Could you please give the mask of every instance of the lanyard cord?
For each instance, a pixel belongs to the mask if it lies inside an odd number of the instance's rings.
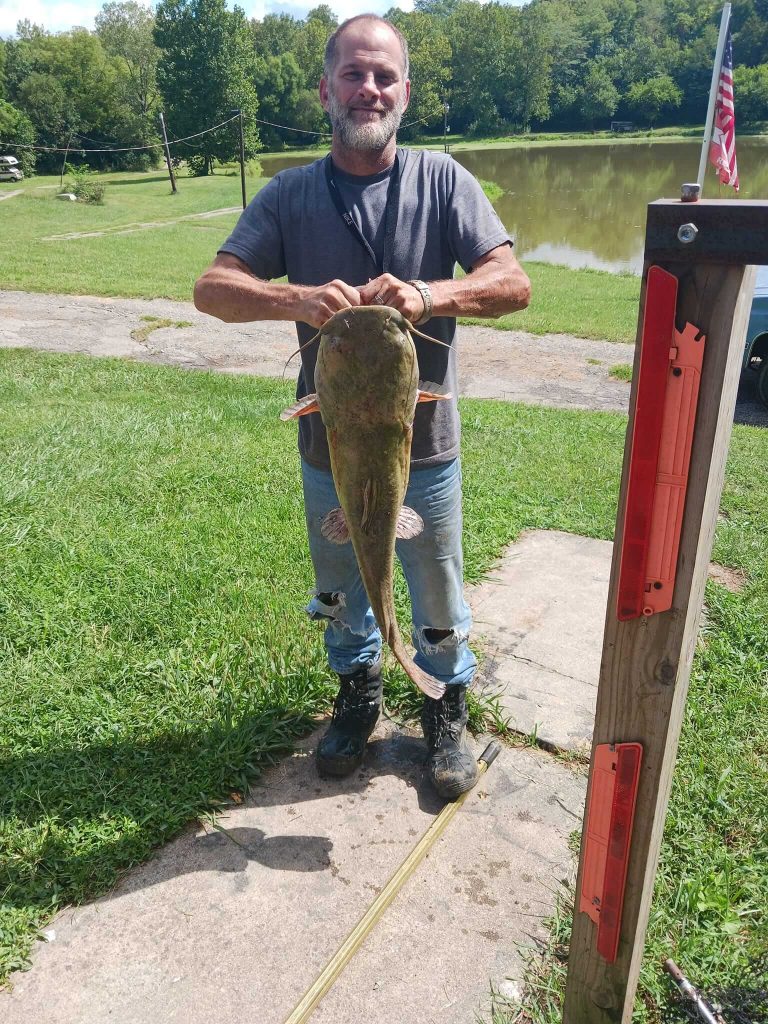
[[[382,260],[377,259],[371,244],[346,208],[333,172],[333,167],[330,154],[325,159],[325,172],[328,188],[334,205],[342,220],[355,239],[365,250],[376,267],[379,274],[388,272],[392,259],[398,215],[400,176],[400,158],[397,152],[390,176],[385,209],[384,249]]]

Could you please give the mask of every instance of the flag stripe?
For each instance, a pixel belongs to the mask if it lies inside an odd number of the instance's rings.
[[[732,39],[729,25],[719,78],[712,135],[709,153],[709,159],[716,169],[721,183],[730,185],[738,192],[739,186],[735,146],[735,113],[733,83],[733,58]]]

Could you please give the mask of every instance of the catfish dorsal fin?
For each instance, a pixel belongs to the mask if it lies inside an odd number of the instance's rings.
[[[280,419],[285,421],[315,412],[319,412],[318,398],[316,393],[312,393],[307,395],[282,411],[280,415]]]

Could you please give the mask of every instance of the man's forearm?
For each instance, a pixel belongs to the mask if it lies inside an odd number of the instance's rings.
[[[204,273],[196,283],[194,291],[194,301],[197,309],[230,323],[241,323],[262,320],[301,320],[302,300],[311,289],[303,286],[265,281],[237,269],[214,266]]]
[[[516,260],[501,259],[489,261],[478,266],[469,274],[462,278],[431,282],[429,286],[433,300],[433,316],[468,316],[497,317],[507,313],[526,308],[530,301],[530,281]]]

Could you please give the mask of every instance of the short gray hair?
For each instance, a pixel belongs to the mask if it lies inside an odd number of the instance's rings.
[[[389,21],[375,14],[368,13],[357,15],[346,20],[337,28],[327,41],[324,57],[324,77],[329,78],[333,72],[337,56],[337,47],[340,36],[349,26],[356,22],[365,20],[385,25],[393,32],[399,41],[402,53],[403,78],[408,79],[409,69],[409,54],[407,41],[404,36],[396,26]]]

